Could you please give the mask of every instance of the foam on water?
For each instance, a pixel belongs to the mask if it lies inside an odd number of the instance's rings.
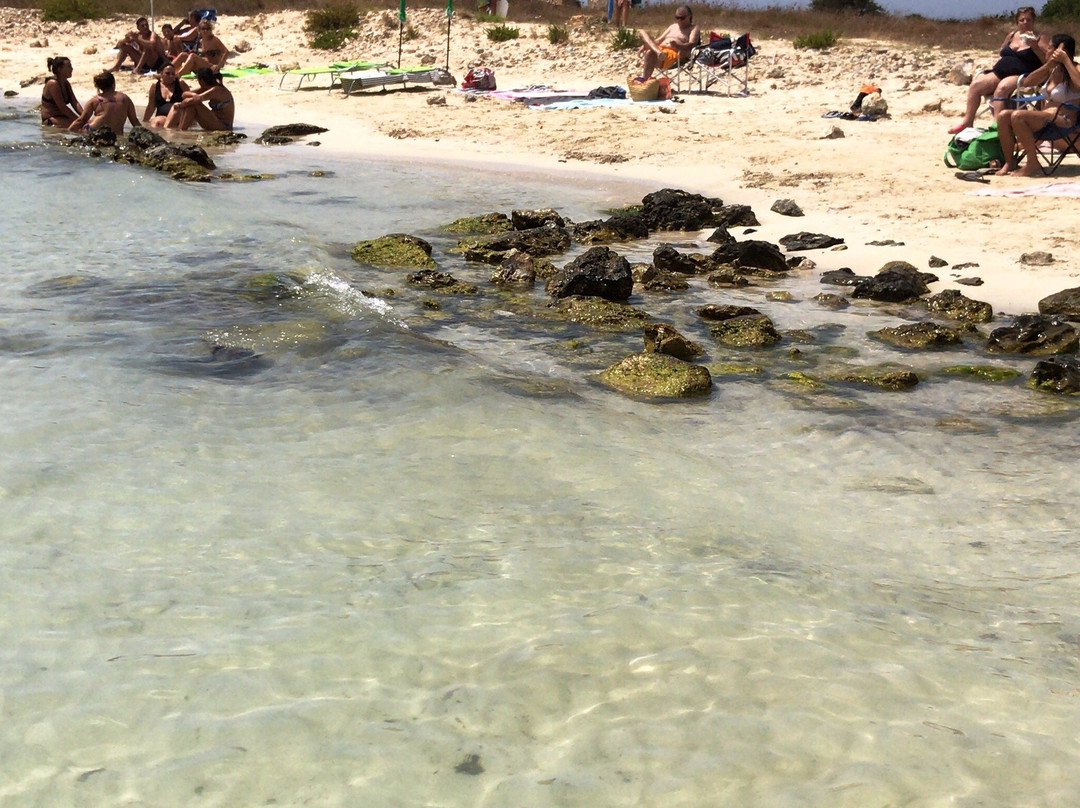
[[[536,323],[511,296],[425,308],[400,273],[355,265],[347,249],[357,239],[406,230],[432,240],[445,267],[477,284],[491,271],[450,256],[436,226],[468,213],[552,205],[580,220],[641,196],[641,189],[500,176],[498,184],[454,168],[347,162],[311,149],[238,148],[223,164],[280,175],[270,182],[189,186],[128,167],[106,167],[64,151],[20,147],[1,151],[5,264],[0,279],[0,646],[0,801],[6,806],[71,805],[701,806],[1071,806],[1080,790],[1076,729],[1080,715],[1080,611],[1076,598],[1076,405],[1009,385],[960,382],[932,373],[910,394],[810,389],[784,379],[810,359],[897,360],[898,354],[864,335],[898,318],[869,305],[835,314],[806,301],[820,288],[807,276],[786,285],[802,303],[763,305],[760,289],[726,292],[696,286],[692,298],[764,306],[782,330],[802,330],[801,355],[741,354],[767,369],[759,375],[717,373],[712,397],[665,406],[630,400],[602,388],[592,376],[640,339]],[[700,338],[688,296],[634,301]],[[303,277],[297,297],[252,297],[249,279],[266,272]],[[0,142],[37,142],[36,125],[0,120]],[[223,360],[211,348],[224,333],[240,350]],[[963,360],[944,355],[921,359],[932,369]],[[1032,362],[980,358],[1024,370]]]

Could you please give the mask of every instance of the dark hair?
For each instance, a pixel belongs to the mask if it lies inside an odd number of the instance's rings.
[[[203,85],[217,85],[224,86],[222,78],[220,73],[209,67],[201,67],[196,72],[196,77]]]
[[[116,85],[115,76],[110,72],[104,71],[94,76],[93,81],[95,88],[102,92],[106,92],[114,90]]]
[[[58,56],[56,57],[49,57],[47,60],[47,68],[55,75],[57,75],[60,69],[66,64],[70,64],[70,59],[67,57]]]
[[[140,24],[144,23],[148,24],[149,23],[148,19],[144,16],[145,17],[139,17],[136,21],[136,25],[138,26]]]
[[[169,24],[170,23],[166,23],[161,26],[162,33],[165,33],[167,29],[169,32],[173,32],[175,30],[173,25]]]
[[[1070,59],[1075,59],[1076,42],[1073,36],[1064,33],[1054,34],[1051,40],[1051,46],[1052,50],[1056,50],[1059,46],[1063,45],[1066,52]]]

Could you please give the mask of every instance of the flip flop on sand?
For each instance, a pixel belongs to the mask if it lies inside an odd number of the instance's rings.
[[[959,179],[966,181],[976,182],[989,184],[990,180],[986,178],[986,176],[978,171],[966,171],[964,172],[956,172],[955,176]]]

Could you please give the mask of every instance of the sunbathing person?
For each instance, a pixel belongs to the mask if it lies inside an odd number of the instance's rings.
[[[126,120],[134,127],[139,127],[139,123],[133,102],[125,93],[115,91],[115,77],[109,70],[94,76],[94,84],[100,93],[89,100],[82,112],[69,127],[69,131],[85,133],[95,132],[107,127],[118,135],[123,133]]]
[[[161,30],[161,35],[166,51],[166,55],[170,62],[184,50],[183,43],[176,37],[174,27],[167,23],[162,25]]]
[[[106,71],[114,72],[120,69],[124,62],[130,59],[135,69],[146,65],[148,59],[154,60],[159,53],[164,55],[157,38],[150,28],[149,23],[146,17],[140,17],[136,22],[136,30],[128,33],[115,45],[118,53],[115,63]],[[147,49],[151,49],[154,53],[146,53]]]
[[[973,125],[981,102],[984,97],[991,97],[995,115],[1003,108],[1006,100],[1013,94],[1020,76],[1038,69],[1051,49],[1048,39],[1034,30],[1036,15],[1035,9],[1031,7],[1019,8],[1016,15],[1017,27],[1005,40],[1000,51],[1000,57],[993,67],[973,78],[968,88],[965,113],[963,120],[949,129],[949,134],[955,134]]]
[[[1052,40],[1052,50],[1043,66],[1024,78],[1025,85],[1038,86],[1048,80],[1046,103],[1044,109],[1003,110],[998,116],[998,136],[1007,163],[996,173],[1038,178],[1042,174],[1036,151],[1037,147],[1036,134],[1045,125],[1051,123],[1066,129],[1077,123],[1076,110],[1060,109],[1063,103],[1080,101],[1080,72],[1075,63],[1075,39],[1068,34],[1056,34]],[[1018,142],[1026,155],[1025,166],[1019,168],[1014,151]]]
[[[47,80],[43,88],[40,109],[42,124],[68,129],[82,112],[83,108],[75,96],[69,80],[73,71],[71,60],[66,57],[49,57],[46,64],[54,76]]]
[[[199,51],[183,53],[174,58],[173,65],[178,75],[197,72],[201,68],[209,68],[214,72],[219,72],[224,65],[228,57],[228,49],[213,32],[213,24],[207,20],[199,21],[197,29],[199,38]]]
[[[174,36],[177,47],[177,54],[184,51],[193,51],[198,49],[198,25],[202,20],[202,12],[198,10],[191,10],[186,18],[174,26]]]
[[[165,64],[169,63],[170,59],[168,55],[168,43],[166,39],[151,30],[148,25],[139,27],[137,39],[141,56],[134,66],[135,73],[159,72]],[[145,18],[141,18],[139,23],[145,23]]]
[[[165,128],[187,130],[197,123],[205,131],[223,131],[232,129],[235,115],[235,106],[232,94],[223,84],[220,74],[209,68],[200,68],[196,73],[199,84],[198,90],[184,92],[182,100],[174,104],[167,116]]]
[[[160,72],[160,77],[149,90],[148,102],[143,115],[143,122],[154,128],[165,128],[168,114],[174,105],[183,99],[183,94],[189,90],[188,85],[179,78],[171,64],[167,64]]]
[[[648,80],[657,67],[664,70],[689,57],[693,48],[700,44],[700,29],[693,23],[692,12],[688,6],[682,5],[676,9],[675,16],[676,22],[671,25],[655,40],[646,32],[640,31],[639,35],[643,43],[640,52],[644,58],[642,80]]]

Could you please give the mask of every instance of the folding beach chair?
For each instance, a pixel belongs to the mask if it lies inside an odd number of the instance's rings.
[[[1053,175],[1066,157],[1070,154],[1080,155],[1080,106],[1072,103],[1066,103],[1059,106],[1053,119],[1038,130],[1035,134],[1037,145],[1036,153],[1028,158],[1038,160],[1043,176]],[[1069,123],[1070,114],[1075,122]],[[1018,159],[1023,155],[1018,155]]]
[[[696,73],[697,66],[694,60],[693,50],[689,55],[685,57],[680,56],[674,64],[662,69],[658,64],[654,72],[659,77],[666,77],[669,81],[671,90],[675,92],[688,92],[697,84]]]
[[[283,72],[279,85],[279,90],[284,88],[284,84],[287,78],[293,77],[298,79],[297,84],[291,89],[295,92],[299,90],[305,81],[314,81],[317,76],[330,75],[330,85],[328,92],[339,86],[341,74],[351,71],[374,69],[384,67],[386,63],[357,60],[358,61],[337,62],[327,65],[294,68]]]
[[[420,67],[407,67],[405,68],[387,68],[354,70],[341,73],[338,78],[342,90],[347,96],[355,91],[378,87],[383,89],[397,85],[404,87],[410,84],[434,84],[445,71],[440,68]]]
[[[728,35],[711,34],[709,43],[696,48],[692,56],[696,69],[696,81],[699,92],[709,92],[714,86],[722,85],[729,95],[749,95],[749,61],[757,52],[751,41],[749,33],[744,33],[733,41]]]

